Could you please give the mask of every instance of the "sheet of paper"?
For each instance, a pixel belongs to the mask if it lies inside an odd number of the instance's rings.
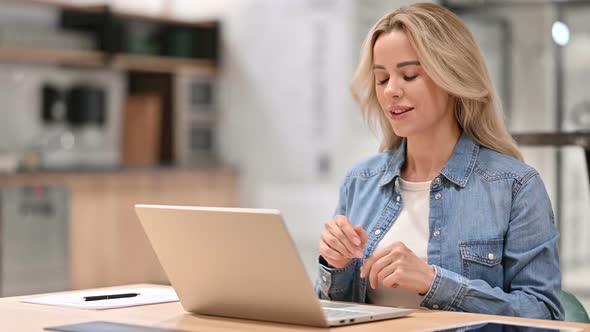
[[[71,307],[75,308],[99,310],[134,306],[159,303],[174,302],[179,300],[175,291],[171,288],[126,288],[122,289],[83,291],[35,297],[21,300],[22,302],[58,306]],[[126,293],[137,293],[140,295],[133,297],[91,301],[85,301],[83,297],[90,296],[94,296],[120,294]]]
[[[50,327],[46,327],[43,329],[48,331],[71,332],[98,332],[102,331],[104,332],[108,331],[125,332],[187,332],[183,330],[137,325],[119,323],[102,321],[94,321],[90,322],[86,322],[82,323]]]

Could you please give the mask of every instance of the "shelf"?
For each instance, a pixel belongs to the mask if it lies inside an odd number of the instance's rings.
[[[102,66],[108,67],[107,55],[103,52],[97,51],[70,50],[50,49],[40,49],[17,47],[0,47],[0,62],[32,63],[43,64],[54,64],[97,67]],[[125,70],[168,73],[176,73],[180,71],[187,72],[204,76],[213,76],[216,72],[216,67],[214,61],[207,60],[189,59],[159,56],[151,56],[118,54],[113,57],[110,64],[113,68]]]
[[[108,5],[107,2],[92,4],[76,4],[66,0],[0,0],[0,3],[11,3],[21,5],[41,6],[59,8],[57,9],[84,13],[104,13],[105,9]],[[126,10],[120,10],[115,7],[110,10],[112,15],[126,19],[148,21],[166,24],[180,25],[194,27],[210,27],[215,26],[216,22],[195,22],[193,21],[180,19],[165,15],[155,15],[134,13]]]
[[[213,76],[216,72],[216,66],[214,61],[208,60],[191,59],[170,57],[141,55],[121,54],[117,54],[112,58],[111,65],[115,68],[126,70],[152,72],[171,73],[175,73],[179,71],[188,72],[205,76]]]
[[[586,132],[542,132],[520,133],[515,133],[511,135],[519,145],[530,146],[564,146],[569,145],[581,147],[586,150],[590,150],[590,131]]]
[[[211,21],[199,22],[190,22],[166,16],[150,16],[114,10],[106,4],[87,6],[71,4],[64,0],[0,0],[0,6],[3,2],[23,5],[55,7],[59,14],[61,29],[84,32],[92,31],[92,38],[96,41],[97,49],[87,50],[49,48],[36,48],[35,44],[24,46],[0,46],[0,61],[23,63],[57,64],[80,66],[97,66],[132,71],[175,74],[180,71],[208,77],[216,75],[216,46],[218,22]],[[158,29],[165,29],[168,33],[158,32],[157,37],[161,39],[163,54],[178,54],[176,48],[181,48],[180,52],[187,57],[176,57],[169,55],[126,53],[127,47],[125,40],[133,38],[126,35],[125,24],[135,20],[156,22]],[[182,47],[186,42],[198,45],[190,48]],[[182,26],[190,28],[179,30],[173,30]],[[163,46],[168,44],[169,50]]]
[[[588,173],[588,178],[590,181],[590,131],[582,131],[578,132],[548,132],[516,133],[512,134],[512,136],[517,143],[517,144],[525,146],[550,146],[554,147],[569,146],[577,146],[583,148],[584,150],[586,161],[586,166]]]
[[[178,174],[210,172],[233,174],[237,174],[237,169],[230,165],[224,164],[215,160],[210,160],[188,166],[173,166],[175,165],[163,166],[158,165],[152,166],[138,166],[134,167],[130,166],[105,167],[87,168],[76,167],[68,168],[57,168],[53,169],[41,168],[37,170],[28,171],[20,170],[13,172],[0,172],[0,187],[6,185],[10,185],[25,183],[37,183],[42,180],[62,180],[68,178],[88,177],[111,176],[121,176],[169,174]]]
[[[58,64],[84,66],[103,66],[106,59],[105,53],[97,51],[75,50],[51,49],[39,49],[23,47],[0,47],[0,61],[10,62],[27,63],[52,64]]]
[[[99,13],[103,12],[106,5],[106,3],[102,5],[100,4],[78,5],[66,0],[0,0],[0,4],[4,3],[8,4],[12,4],[28,6],[40,6],[56,8],[64,10],[70,10],[79,12],[94,13]]]
[[[207,28],[216,26],[216,22],[212,21],[208,22],[207,21],[197,22],[179,19],[171,17],[165,16],[160,16],[140,14],[113,9],[112,13],[115,17],[119,17],[125,19],[145,21],[164,24],[168,24],[184,26],[191,27],[203,27]]]

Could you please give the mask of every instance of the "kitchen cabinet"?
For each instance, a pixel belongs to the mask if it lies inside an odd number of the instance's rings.
[[[230,168],[216,168],[174,168],[140,169],[92,172],[88,171],[72,172],[55,172],[7,175],[0,175],[0,187],[38,187],[59,185],[67,189],[69,200],[67,231],[69,271],[70,289],[81,289],[143,282],[156,283],[169,283],[143,231],[134,211],[134,205],[138,203],[178,205],[238,206],[237,173]]]

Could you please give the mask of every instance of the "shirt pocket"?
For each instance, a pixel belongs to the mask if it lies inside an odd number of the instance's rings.
[[[488,240],[479,240],[459,242],[462,264],[462,275],[469,279],[480,279],[485,281],[493,287],[496,286],[503,288],[503,267],[502,263],[503,255],[503,239],[490,239]]]

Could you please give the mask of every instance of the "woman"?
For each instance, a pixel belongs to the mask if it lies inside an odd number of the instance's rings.
[[[352,82],[353,94],[368,120],[378,124],[382,136],[381,153],[354,166],[343,181],[335,218],[327,223],[320,239],[320,272],[317,287],[320,298],[395,306],[424,307],[434,309],[562,320],[564,315],[560,300],[561,278],[557,246],[558,236],[550,201],[538,172],[522,162],[522,157],[502,122],[499,102],[478,46],[462,21],[450,11],[436,4],[421,3],[398,9],[379,20],[369,33],[361,59]]]

